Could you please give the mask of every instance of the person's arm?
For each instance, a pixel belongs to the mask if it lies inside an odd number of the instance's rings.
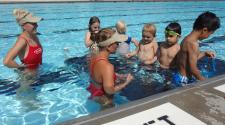
[[[157,54],[158,46],[157,42],[154,42],[153,45],[153,49],[154,55],[153,59],[150,59],[152,60],[147,63],[149,64],[153,64],[157,59]]]
[[[133,57],[131,56],[137,55],[137,50],[131,52],[126,54],[125,57],[128,58]]]
[[[157,59],[157,56],[152,57],[154,58],[149,62],[149,64],[153,64]]]
[[[114,70],[113,66],[109,65],[106,65],[104,69],[103,78],[102,76],[103,80],[103,85],[104,91],[108,94],[113,94],[121,90],[127,86],[131,81],[134,78],[129,74],[127,77],[125,82],[123,83],[117,84],[119,85],[113,86],[115,85],[113,75],[114,77]]]
[[[199,80],[203,80],[205,79],[201,74],[197,66],[198,57],[199,49],[198,51],[198,46],[193,43],[191,43],[187,45],[188,51],[188,64],[190,68],[191,74],[193,74],[195,78]]]
[[[91,33],[88,31],[85,36],[85,45],[87,48],[91,46],[93,42],[92,41],[90,38],[91,38]]]
[[[126,58],[129,58],[133,56],[137,55],[139,49],[139,44],[134,51],[130,52],[125,55]],[[139,43],[140,44],[140,43]]]
[[[170,68],[176,68],[178,66],[177,63],[178,54],[180,50],[180,45],[178,43],[177,48],[177,50],[175,55],[170,64]]]
[[[42,54],[44,50],[43,49],[42,45],[39,40],[39,37],[38,39],[38,43],[40,46],[42,50]],[[41,66],[42,64],[42,59],[41,61]]]
[[[126,78],[128,74],[122,74],[116,73],[116,77],[119,79],[125,79]]]
[[[200,52],[199,57],[198,55],[198,59],[200,59],[206,56],[212,58],[216,57],[215,56],[215,53],[211,51],[207,51],[203,52]]]
[[[132,41],[137,48],[139,46],[139,42],[134,38],[131,38],[131,43]]]
[[[22,68],[26,66],[22,65],[17,64],[15,60],[14,60],[18,55],[21,50],[26,47],[26,43],[24,39],[19,38],[14,45],[9,51],[5,57],[3,61],[3,64],[8,67],[11,68]]]
[[[153,45],[154,52],[154,56],[157,56],[158,47],[158,43],[156,42],[154,42],[154,47]]]
[[[157,55],[157,59],[159,59],[162,53],[161,52],[162,49],[164,45],[164,41],[163,43],[159,44],[156,54]]]

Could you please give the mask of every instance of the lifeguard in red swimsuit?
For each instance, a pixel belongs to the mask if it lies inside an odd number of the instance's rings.
[[[43,52],[42,47],[37,36],[37,27],[38,27],[37,23],[42,20],[42,18],[32,15],[31,13],[25,10],[21,9],[15,9],[13,12],[13,13],[16,18],[17,22],[21,27],[23,30],[23,31],[19,36],[15,44],[9,51],[3,61],[4,65],[10,68],[21,68],[25,70],[26,71],[31,71],[38,68],[38,67],[42,62],[42,54]],[[22,63],[23,64],[18,64],[15,60],[15,59],[17,56],[19,57]]]

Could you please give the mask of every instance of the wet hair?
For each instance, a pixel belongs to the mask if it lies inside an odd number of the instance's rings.
[[[126,32],[126,25],[124,21],[122,20],[118,21],[116,24],[116,28],[117,32],[121,34],[125,34]]]
[[[193,27],[194,30],[202,30],[200,29],[207,28],[208,30],[209,31],[213,31],[217,30],[220,26],[220,19],[216,16],[217,15],[211,12],[207,11],[208,12],[205,12],[199,15],[197,19],[195,21]]]
[[[96,35],[96,42],[99,43],[104,41],[110,38],[111,36],[112,38],[112,36],[115,32],[116,31],[110,28],[104,28],[100,30]]]
[[[181,35],[181,31],[182,33],[181,28],[181,27],[179,23],[175,22],[173,22],[169,24],[165,29],[165,30],[169,31],[173,31],[179,34],[180,35]]]
[[[100,24],[100,19],[98,17],[94,16],[90,18],[89,23],[89,30],[91,33],[91,25],[97,22],[98,23]]]
[[[94,42],[96,42],[96,40],[97,34],[92,32],[91,33],[90,39]]]
[[[152,24],[148,23],[150,24],[145,24],[142,30],[142,33],[147,32],[151,32],[149,33],[153,34],[154,38],[156,35],[156,28],[154,24]]]

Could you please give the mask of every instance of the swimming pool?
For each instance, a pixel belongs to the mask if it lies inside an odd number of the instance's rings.
[[[191,30],[194,19],[201,13],[208,10],[217,14],[221,20],[221,28],[212,36],[202,44],[201,49],[209,49],[216,52],[218,61],[216,61],[217,65],[216,70],[220,70],[217,75],[222,73],[224,65],[225,55],[224,57],[225,49],[225,26],[223,21],[225,17],[225,11],[224,6],[225,2],[185,2],[168,2],[128,3],[125,2],[121,3],[71,3],[19,4],[4,4],[0,5],[1,10],[0,17],[0,61],[2,61],[6,53],[16,40],[16,36],[20,32],[20,28],[18,27],[12,14],[13,8],[25,8],[46,19],[39,24],[40,40],[44,48],[43,65],[41,68],[41,77],[37,83],[32,86],[33,89],[27,94],[21,97],[15,94],[18,84],[16,79],[17,75],[13,70],[5,67],[0,62],[0,100],[1,98],[0,107],[0,124],[14,125],[15,124],[53,124],[62,122],[71,119],[83,116],[99,111],[99,105],[92,101],[88,100],[89,94],[85,89],[88,85],[88,81],[89,77],[86,71],[85,64],[85,56],[88,50],[85,47],[83,41],[89,19],[91,16],[95,15],[99,17],[101,21],[101,27],[107,27],[114,26],[117,20],[121,19],[125,20],[128,25],[128,35],[141,39],[141,30],[144,24],[150,22],[155,23],[157,28],[157,40],[161,42],[164,38],[164,28],[169,22],[177,20],[182,25],[182,36],[187,35]],[[115,102],[118,105],[154,94],[156,94],[151,92],[159,92],[164,89],[156,86],[159,84],[151,84],[150,87],[148,82],[143,82],[139,85],[137,81],[120,93],[116,95]],[[136,62],[128,67],[132,72],[136,72],[135,76],[144,76],[153,75],[154,80],[160,82],[161,78],[157,73],[152,73],[146,72],[142,69],[138,69]],[[210,62],[199,66],[208,77],[215,75],[214,69],[213,60],[209,60]],[[123,72],[124,65],[114,57],[111,58],[117,60],[113,62],[121,66],[123,68],[117,70]],[[76,64],[69,63],[68,59],[74,59],[75,58]],[[136,80],[143,81],[149,77],[140,77]],[[150,91],[153,87],[158,88],[157,91]],[[222,65],[223,67],[218,67]]]

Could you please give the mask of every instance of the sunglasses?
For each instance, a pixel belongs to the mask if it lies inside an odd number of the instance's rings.
[[[116,45],[120,45],[120,42],[116,42]]]
[[[32,26],[37,26],[39,24],[35,23],[27,22],[29,24],[34,25]],[[27,23],[25,23],[25,24],[26,24]]]

